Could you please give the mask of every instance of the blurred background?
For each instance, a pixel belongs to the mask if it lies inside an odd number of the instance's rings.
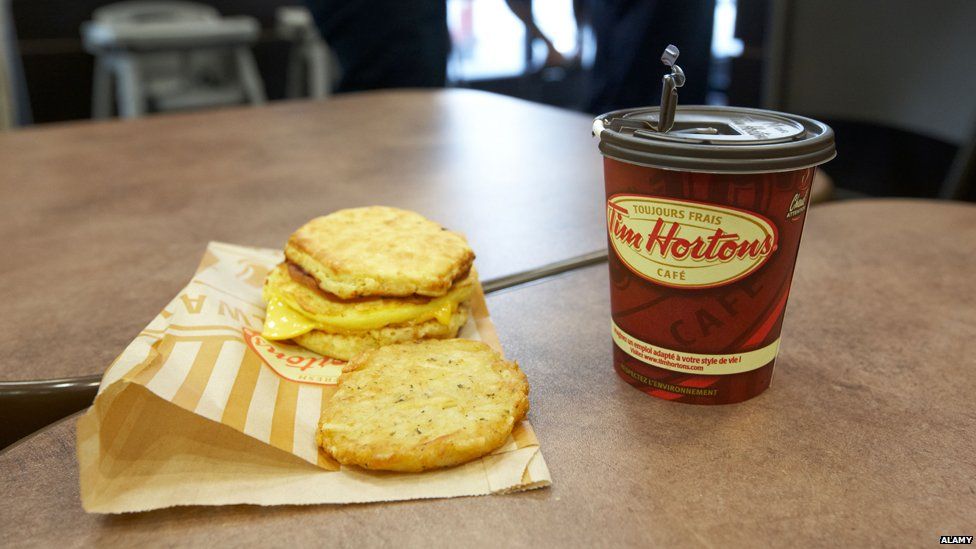
[[[976,30],[976,1],[970,0],[529,0],[342,0],[221,0],[201,2],[107,2],[91,0],[0,0],[0,128],[9,129],[74,120],[150,116],[171,112],[300,99],[327,101],[339,94],[385,88],[450,87],[478,89],[591,114],[658,103],[663,69],[659,57],[666,44],[678,44],[688,84],[679,91],[679,102],[761,107],[812,116],[835,127],[839,156],[826,167],[839,197],[898,196],[976,199]]]

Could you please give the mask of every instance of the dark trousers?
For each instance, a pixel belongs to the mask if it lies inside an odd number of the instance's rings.
[[[679,89],[679,104],[703,104],[708,86],[708,75],[711,56],[711,43],[715,2],[711,0],[592,0],[587,5],[597,45],[597,49],[589,93],[588,111],[596,114],[625,108],[660,104],[661,77],[669,71],[660,61],[661,54],[668,44],[674,44],[680,48],[679,64],[687,76],[686,85]]]
[[[305,0],[325,40],[337,55],[342,73],[336,92],[403,87],[443,87],[446,82],[446,65],[451,46],[446,19],[446,0]]]

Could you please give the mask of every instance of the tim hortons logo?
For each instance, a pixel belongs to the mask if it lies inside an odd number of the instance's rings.
[[[765,263],[777,249],[777,231],[774,225],[762,216],[734,208],[695,202],[637,195],[619,194],[610,198],[607,203],[608,234],[612,247],[622,262],[637,275],[653,283],[676,288],[705,288],[725,285],[746,277]]]
[[[266,340],[259,333],[247,328],[242,328],[245,342],[250,349],[270,368],[279,376],[295,382],[316,385],[336,385],[345,362],[316,354],[294,345],[273,341]]]

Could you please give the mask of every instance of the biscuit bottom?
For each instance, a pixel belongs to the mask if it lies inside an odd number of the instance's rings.
[[[348,360],[365,351],[387,345],[423,339],[445,339],[455,337],[467,320],[469,309],[466,303],[462,303],[451,316],[449,323],[445,325],[434,319],[418,323],[403,323],[360,332],[332,333],[320,330],[315,330],[292,338],[295,343],[314,352],[330,357],[342,360]]]

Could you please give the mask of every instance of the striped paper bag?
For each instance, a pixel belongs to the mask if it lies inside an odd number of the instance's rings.
[[[106,371],[94,404],[78,422],[78,450],[82,504],[89,513],[121,513],[184,505],[344,503],[493,494],[548,486],[551,478],[528,420],[517,426],[508,442],[489,456],[457,467],[416,474],[374,472],[339,465],[315,446],[315,433],[322,406],[333,392],[343,364],[295,346],[264,340],[260,335],[264,313],[261,289],[266,273],[284,258],[280,251],[211,243],[193,279],[118,357]],[[501,351],[479,284],[471,303],[472,315],[459,337],[481,340]]]

